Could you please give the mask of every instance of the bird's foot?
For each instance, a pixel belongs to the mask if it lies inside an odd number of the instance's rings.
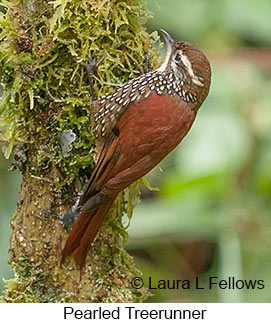
[[[73,225],[79,216],[81,212],[81,208],[79,206],[79,199],[66,213],[61,215],[60,218],[60,222],[61,224],[67,232],[70,232],[73,226]]]
[[[94,51],[91,51],[90,59],[89,60],[88,64],[87,64],[83,62],[78,62],[77,58],[73,56],[73,59],[86,69],[88,73],[89,81],[91,88],[92,102],[97,101],[97,95],[94,88],[94,70],[98,68],[99,64],[104,60],[105,56],[103,56],[97,61],[96,55]]]
[[[152,69],[152,65],[148,55],[146,54],[144,54],[144,64],[143,68],[140,66],[138,67],[140,71],[140,72],[142,75],[145,74],[149,73]]]

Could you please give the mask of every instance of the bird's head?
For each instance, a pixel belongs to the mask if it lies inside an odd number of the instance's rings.
[[[166,57],[162,65],[157,69],[161,72],[173,72],[175,77],[175,81],[183,88],[192,92],[196,94],[201,104],[208,94],[210,86],[211,76],[211,69],[210,64],[205,54],[192,44],[188,42],[184,41],[177,41],[172,38],[165,30],[161,29],[161,32],[166,42],[167,46],[167,50]]]

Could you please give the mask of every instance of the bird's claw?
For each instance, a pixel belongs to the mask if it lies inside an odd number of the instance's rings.
[[[91,91],[92,99],[93,102],[97,100],[97,95],[94,89],[94,81],[93,79],[94,69],[96,69],[103,60],[104,60],[105,56],[102,57],[97,61],[96,55],[94,51],[91,51],[90,58],[88,64],[87,64],[83,62],[78,62],[77,58],[73,56],[73,60],[80,64],[82,66],[86,69],[88,73],[89,81],[91,87]]]
[[[144,54],[144,67],[139,66],[138,68],[141,74],[146,74],[152,70],[151,62],[147,54]]]
[[[88,71],[94,69],[92,68],[97,68],[103,60],[104,60],[105,56],[103,56],[97,61],[96,55],[94,51],[91,51],[91,53],[89,61],[87,65],[85,64],[83,65],[86,65]]]
[[[148,55],[146,54],[144,55],[145,73],[146,73],[150,72],[152,69],[152,65]]]

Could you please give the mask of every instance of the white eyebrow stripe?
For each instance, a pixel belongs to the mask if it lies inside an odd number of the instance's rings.
[[[192,68],[191,62],[189,60],[187,56],[182,53],[179,54],[181,54],[181,58],[182,62],[186,67],[188,72],[191,77],[193,83],[199,86],[204,86],[204,85],[198,78],[194,73],[194,72]]]

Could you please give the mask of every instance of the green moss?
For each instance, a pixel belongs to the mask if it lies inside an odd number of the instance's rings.
[[[31,1],[31,6],[25,7],[23,1],[2,2],[8,9],[6,15],[1,14],[0,26],[2,27],[0,53],[3,74],[2,78],[4,90],[1,110],[1,124],[6,126],[5,136],[9,141],[9,145],[6,149],[6,158],[10,155],[14,142],[18,141],[35,145],[38,152],[36,159],[31,161],[31,169],[38,175],[41,170],[52,162],[63,170],[65,174],[64,184],[71,184],[76,176],[84,169],[91,169],[93,165],[93,138],[89,120],[89,115],[91,111],[91,100],[87,75],[85,70],[77,63],[73,61],[72,56],[76,56],[79,61],[87,62],[91,51],[95,51],[98,57],[106,57],[99,67],[95,79],[95,89],[99,95],[106,94],[111,91],[117,86],[139,74],[138,66],[143,65],[144,54],[148,54],[153,61],[156,55],[152,48],[152,44],[157,38],[156,33],[149,37],[144,28],[144,24],[150,15],[146,9],[144,1],[104,1],[100,2],[90,1],[55,1],[51,4],[38,1]],[[71,156],[67,158],[62,157],[56,137],[58,133],[65,129],[73,129],[78,139],[73,145]]]
[[[36,266],[32,263],[28,259],[20,258],[16,264],[12,264],[15,270],[15,278],[9,280],[5,282],[6,291],[8,291],[2,299],[2,302],[18,302],[27,303],[60,302],[66,302],[69,300],[66,295],[60,287],[60,284],[52,281],[51,277],[48,277],[47,273],[41,268]]]

